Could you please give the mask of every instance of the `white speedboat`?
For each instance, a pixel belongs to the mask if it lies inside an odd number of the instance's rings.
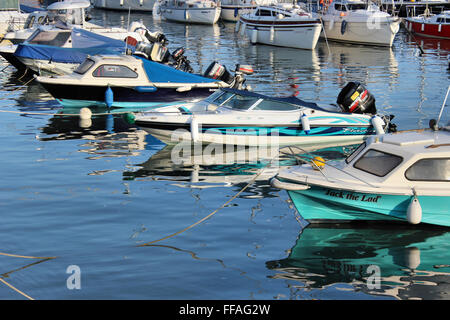
[[[159,46],[157,51],[163,56],[157,59],[152,56],[152,61],[139,57],[127,55],[99,55],[88,57],[73,73],[60,76],[40,76],[35,79],[64,106],[70,107],[104,106],[113,107],[134,107],[147,108],[164,103],[192,100],[204,98],[210,95],[212,91],[225,87],[244,88],[244,71],[236,70],[234,77],[225,68],[214,61],[203,75],[199,75],[178,70],[170,66],[163,64],[170,54]]]
[[[271,45],[304,49],[314,49],[318,41],[321,30],[321,23],[318,17],[302,9],[297,5],[283,4],[268,6],[259,6],[251,13],[241,15],[238,25],[236,26],[236,30],[241,33],[246,32],[251,42]]]
[[[92,0],[92,4],[94,8],[111,10],[127,11],[131,10],[132,11],[137,11],[152,12],[155,0]]]
[[[376,221],[422,223],[450,227],[450,123],[445,127],[439,128],[439,123],[446,100],[445,100],[437,121],[430,120],[430,129],[412,130],[370,137],[343,161],[325,161],[316,157],[300,158],[304,164],[283,170],[271,182],[272,186],[287,190],[298,211],[306,220],[335,222],[352,221]],[[328,210],[320,210],[324,206]],[[450,91],[449,86],[446,99]]]
[[[158,4],[161,16],[166,20],[171,21],[187,23],[208,24],[215,24],[220,17],[221,9],[217,3],[211,0],[159,0],[160,3]]]
[[[379,7],[372,3],[367,3],[360,0],[337,0],[332,2],[329,6],[325,8],[322,14],[323,30],[321,36],[329,40],[339,41],[372,45],[386,46],[391,47],[395,36],[399,30],[400,18],[391,16],[387,13],[380,11]]]
[[[220,3],[221,9],[221,13],[220,18],[225,21],[235,22],[239,21],[241,15],[244,14],[251,13],[257,6],[257,2],[261,1],[247,0],[222,0]]]
[[[356,83],[349,83],[340,95],[364,96],[358,105],[363,109],[354,109],[352,113],[332,105],[320,106],[315,103],[306,102],[292,96],[284,98],[272,97],[241,90],[225,89],[216,92],[206,99],[195,103],[182,103],[161,107],[135,115],[135,123],[152,135],[166,144],[177,144],[181,142],[254,146],[268,146],[266,147],[293,145],[321,147],[340,146],[358,143],[377,132],[383,132],[390,130],[389,122],[391,118],[387,116],[381,117],[374,115],[376,111],[373,98],[364,87]],[[361,114],[364,109],[367,114]]]

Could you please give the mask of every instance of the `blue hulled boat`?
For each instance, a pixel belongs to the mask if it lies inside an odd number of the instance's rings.
[[[244,79],[243,74],[247,72],[245,68],[241,67],[237,68],[234,77],[225,68],[214,61],[203,75],[186,72],[167,65],[136,56],[124,55],[98,55],[87,58],[73,73],[60,76],[41,76],[36,79],[63,105],[69,107],[104,106],[113,107],[137,107],[146,108],[169,102],[193,100],[208,97],[212,91],[225,87],[243,88]]]

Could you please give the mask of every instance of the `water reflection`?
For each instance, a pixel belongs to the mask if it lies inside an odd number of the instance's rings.
[[[250,182],[254,182],[246,191],[243,197],[269,197],[280,191],[271,187],[268,181],[283,167],[296,164],[296,159],[288,154],[301,152],[297,149],[293,150],[288,148],[272,148],[213,145],[204,146],[198,145],[193,146],[180,144],[175,146],[167,146],[155,153],[145,162],[133,166],[140,168],[134,171],[127,171],[123,173],[124,180],[144,180],[149,179],[153,180],[174,181],[177,186],[196,189],[216,187],[232,187],[238,191]],[[319,155],[326,159],[340,159],[353,151],[356,146],[350,146],[326,148],[314,151],[314,155]]]
[[[292,290],[292,299],[306,290],[323,289],[338,284],[347,284],[355,291],[360,291],[372,295],[393,297],[397,299],[411,299],[415,298],[430,299],[449,299],[450,285],[450,231],[442,229],[422,229],[402,227],[372,226],[361,226],[357,227],[333,225],[310,225],[301,231],[295,244],[289,251],[289,255],[284,259],[266,262],[266,267],[274,271],[272,278],[287,280]],[[376,287],[375,270],[379,270],[381,278],[379,289]]]
[[[63,108],[57,113],[65,115],[56,115],[50,118],[46,126],[40,129],[39,140],[44,141],[81,139],[87,141],[79,146],[82,148],[78,151],[89,154],[88,159],[96,159],[106,157],[111,157],[134,156],[139,155],[141,150],[145,149],[147,133],[128,123],[121,112],[117,114],[112,113],[104,115],[94,115],[92,118],[84,120],[79,117],[79,109],[75,109]],[[96,108],[95,113],[106,113],[108,110],[100,108]]]

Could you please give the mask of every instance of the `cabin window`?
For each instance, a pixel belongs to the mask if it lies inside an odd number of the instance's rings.
[[[76,73],[81,74],[85,74],[95,63],[94,61],[90,59],[87,59],[79,65],[74,71]]]
[[[358,154],[366,147],[366,143],[364,142],[356,148],[345,160],[347,164],[353,161]]]
[[[433,159],[422,159],[418,161],[406,170],[405,175],[408,180],[419,181],[450,181],[450,158],[435,158]]]
[[[99,66],[93,73],[93,77],[101,77],[122,78],[137,78],[138,76],[136,72],[125,66],[121,65],[105,65],[107,64]]]
[[[268,100],[264,99],[252,109],[255,110],[261,110],[282,111],[286,111],[299,110],[298,106],[293,105],[285,102],[280,101]]]
[[[33,35],[29,38],[28,43],[35,44],[40,44],[45,45],[56,46],[60,47],[64,45],[70,37],[71,36],[71,32],[70,31],[66,32],[47,32],[43,31],[36,33],[33,37]]]
[[[370,149],[360,158],[355,162],[354,167],[380,177],[384,177],[389,173],[401,163],[403,159],[402,157],[376,150]]]
[[[42,24],[42,22],[45,17],[46,16],[40,16],[38,19],[38,24]]]
[[[348,8],[350,11],[361,10],[365,10],[366,8],[366,4],[364,3],[360,3],[362,4],[348,4]],[[344,9],[343,11],[345,11]]]
[[[258,16],[272,16],[272,11],[263,9],[259,9],[256,13],[255,15]]]

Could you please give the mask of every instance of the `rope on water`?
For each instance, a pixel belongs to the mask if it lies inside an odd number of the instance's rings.
[[[0,278],[0,282],[4,283],[6,285],[12,289],[13,290],[22,295],[28,299],[30,300],[34,300],[33,298],[21,291],[4,280],[5,279]]]
[[[221,206],[203,218],[202,219],[179,231],[159,239],[153,241],[138,245],[138,247],[147,246],[149,246],[155,243],[168,239],[184,232],[192,228],[208,219],[225,207],[235,199],[243,192],[255,182],[256,180],[272,162],[277,155],[278,157],[278,154],[274,157],[262,168],[260,170],[252,179],[252,180],[237,193],[231,198],[227,201]]]
[[[29,256],[12,254],[8,253],[0,252],[0,255],[11,257],[21,258],[30,259],[34,259],[45,260],[54,259],[57,257],[45,257]],[[0,278],[0,282],[4,283],[7,286],[18,293],[30,300],[34,300],[33,298],[26,294],[9,283],[2,278]]]

